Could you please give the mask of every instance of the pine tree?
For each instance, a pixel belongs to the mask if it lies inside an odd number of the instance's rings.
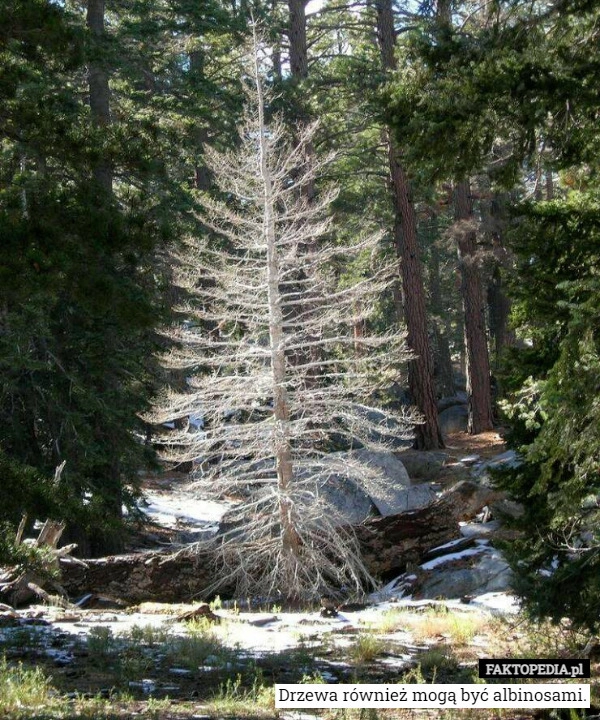
[[[486,166],[494,182],[530,195],[532,199],[514,205],[505,241],[515,256],[512,320],[522,345],[507,351],[503,383],[507,396],[505,406],[513,425],[511,442],[523,455],[523,465],[498,479],[523,505],[522,536],[511,546],[518,586],[533,614],[558,620],[568,615],[575,625],[598,628],[598,470],[597,401],[599,389],[598,350],[598,182],[597,86],[592,79],[598,71],[598,8],[584,1],[543,7],[500,2],[496,14],[477,24],[465,23],[461,33],[429,25],[414,41],[414,64],[392,91],[390,114],[411,140],[413,158],[430,167],[430,175],[464,177]],[[548,201],[538,189],[542,175],[551,179]]]

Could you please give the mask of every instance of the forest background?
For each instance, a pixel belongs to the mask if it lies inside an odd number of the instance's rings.
[[[500,420],[511,425],[511,442],[526,462],[500,481],[524,504],[523,537],[514,548],[518,577],[534,611],[593,625],[598,617],[600,414],[598,110],[599,10],[591,0],[453,2],[400,5],[387,0],[346,4],[329,0],[307,17],[304,0],[275,3],[159,1],[63,3],[3,0],[0,34],[0,236],[0,383],[2,518],[14,528],[23,516],[61,518],[85,555],[119,551],[125,535],[123,506],[133,514],[141,469],[156,462],[147,413],[165,385],[181,389],[186,377],[163,368],[157,358],[171,347],[163,328],[186,319],[175,313],[185,291],[176,284],[172,258],[189,236],[218,241],[206,221],[204,197],[223,199],[205,159],[210,148],[234,149],[243,108],[241,49],[249,38],[251,16],[263,27],[271,61],[268,80],[275,97],[267,112],[280,114],[292,137],[317,119],[318,128],[306,151],[308,164],[336,152],[326,174],[300,187],[307,205],[317,202],[326,182],[338,185],[329,240],[342,247],[371,230],[384,230],[387,255],[398,257],[398,284],[383,294],[370,323],[382,331],[405,324],[410,351],[407,387],[395,388],[396,400],[413,403],[425,421],[416,426],[416,447],[433,450],[444,445],[437,418],[437,398],[454,395],[463,375],[469,399],[469,432],[478,434]],[[338,280],[364,275],[365,267],[350,262],[337,268]],[[357,340],[369,330],[362,320],[353,328]]]

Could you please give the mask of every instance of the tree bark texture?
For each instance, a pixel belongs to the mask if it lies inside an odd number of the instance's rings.
[[[458,223],[458,252],[461,275],[461,289],[464,312],[467,380],[467,389],[469,405],[468,433],[477,434],[493,428],[490,369],[485,317],[485,303],[481,278],[476,255],[476,231],[471,227],[473,220],[472,202],[469,181],[461,181],[455,187],[455,217]]]
[[[88,593],[96,593],[124,600],[133,604],[150,600],[161,602],[177,602],[206,597],[206,589],[213,585],[218,570],[215,566],[213,553],[204,551],[191,553],[146,552],[114,556],[86,561],[86,567],[65,560],[60,562],[62,579],[61,584],[72,599]],[[227,592],[227,587],[223,587],[222,592]]]
[[[365,563],[371,574],[378,579],[387,580],[395,577],[406,569],[407,565],[420,563],[431,549],[460,536],[459,522],[474,517],[483,507],[499,497],[499,492],[481,486],[471,481],[461,481],[443,495],[434,503],[423,508],[386,517],[374,518],[356,529]]]
[[[91,56],[88,62],[88,80],[91,121],[94,128],[104,128],[110,125],[110,93],[108,73],[102,58],[98,57],[105,34],[105,0],[88,0],[87,6],[86,23],[93,40]],[[93,167],[93,177],[106,193],[112,193],[113,171],[110,160],[104,156]]]
[[[452,362],[446,326],[443,320],[444,310],[441,290],[439,252],[434,242],[431,247],[430,270],[430,284],[431,306],[434,318],[435,363],[434,361],[437,390],[442,397],[449,397],[454,395],[455,391]]]
[[[288,0],[289,16],[289,51],[290,69],[292,77],[300,80],[306,78],[308,74],[307,41],[306,28],[306,0]]]
[[[433,360],[428,336],[426,307],[422,268],[418,244],[416,215],[410,192],[409,181],[401,162],[401,154],[394,137],[388,132],[388,154],[390,173],[390,181],[395,211],[394,238],[397,253],[400,260],[404,306],[404,317],[407,328],[407,343],[417,358],[409,362],[409,388],[413,401],[423,416],[424,423],[417,426],[415,444],[418,449],[436,449],[444,447],[442,436],[439,426],[434,387]],[[383,66],[387,70],[393,70],[396,66],[394,55],[395,39],[392,4],[391,0],[377,0],[377,34]]]

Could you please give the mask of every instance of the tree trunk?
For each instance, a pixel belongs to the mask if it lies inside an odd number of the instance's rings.
[[[264,232],[267,251],[267,271],[271,365],[273,393],[273,411],[275,424],[276,442],[275,452],[278,481],[278,491],[282,541],[282,546],[288,562],[293,563],[299,561],[300,547],[301,543],[294,518],[294,508],[290,493],[293,477],[292,453],[289,435],[289,421],[290,417],[286,386],[286,362],[283,323],[283,311],[279,285],[281,277],[278,255],[274,204],[271,173],[269,162],[269,153],[260,70],[256,58],[256,79],[259,125],[260,168],[263,193],[264,223]]]
[[[466,356],[467,386],[469,406],[468,433],[477,434],[493,428],[490,368],[485,319],[485,305],[481,279],[476,256],[476,232],[472,226],[473,222],[472,202],[469,181],[461,181],[455,187],[455,217],[457,221],[459,263],[461,271],[461,289],[464,312]]]
[[[307,41],[306,28],[306,16],[305,9],[307,4],[306,0],[288,0],[289,16],[289,49],[290,70],[293,79],[300,80],[306,78],[308,74]]]
[[[85,565],[73,563],[70,559],[60,559],[61,575],[61,584],[72,599],[87,593],[95,593],[124,600],[133,603],[148,601],[175,602],[207,597],[207,590],[213,586],[216,578],[215,553],[207,551],[174,554],[162,551],[127,554],[86,561]],[[233,586],[221,586],[220,592],[227,593],[233,590]]]
[[[454,395],[455,391],[452,362],[449,343],[448,341],[446,324],[443,319],[444,310],[442,298],[439,263],[439,250],[434,242],[431,247],[430,272],[430,283],[431,307],[434,317],[435,359],[437,386],[438,391],[442,397],[449,397]]]
[[[444,447],[442,436],[439,426],[434,387],[433,360],[428,337],[425,295],[417,234],[417,224],[415,211],[410,194],[409,182],[401,162],[401,153],[394,139],[388,131],[388,156],[395,215],[394,228],[394,240],[400,263],[403,290],[404,316],[407,328],[407,343],[417,358],[409,362],[409,387],[412,400],[423,416],[424,423],[416,427],[415,446],[419,449],[436,449]],[[377,33],[383,66],[387,70],[393,70],[396,66],[394,55],[395,37],[391,0],[377,0]]]
[[[101,52],[105,31],[104,24],[105,4],[104,0],[88,0],[86,20],[87,26],[93,39],[92,51],[88,66],[89,103],[90,107],[92,124],[94,128],[106,128],[110,123],[110,93],[108,75],[104,65],[104,60],[97,55]],[[101,154],[100,160],[93,167],[93,176],[97,183],[108,194],[112,193],[113,171],[110,160]]]

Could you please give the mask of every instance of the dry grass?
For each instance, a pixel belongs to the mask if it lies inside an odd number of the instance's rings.
[[[490,618],[474,613],[449,611],[444,608],[428,608],[424,611],[419,612],[409,609],[393,609],[385,613],[379,622],[370,627],[375,633],[389,634],[404,631],[410,634],[416,642],[426,642],[442,639],[456,645],[465,645],[471,642],[475,636],[485,632],[490,628]]]

